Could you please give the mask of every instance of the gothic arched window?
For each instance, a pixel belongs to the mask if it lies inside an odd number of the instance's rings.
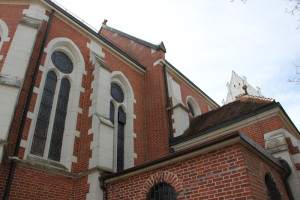
[[[111,83],[111,92],[112,100],[110,103],[110,120],[115,126],[115,130],[116,138],[115,136],[116,144],[116,153],[115,151],[116,159],[116,170],[119,171],[124,169],[124,138],[125,138],[124,134],[126,122],[126,114],[123,108],[122,109],[122,104],[124,100],[124,95],[123,91],[120,86],[115,83]],[[115,108],[115,104],[117,108],[116,110]],[[117,117],[117,119],[114,118]]]
[[[46,78],[43,91],[34,133],[33,140],[30,153],[39,156],[44,157],[56,161],[60,161],[61,152],[63,135],[65,127],[65,121],[66,117],[70,91],[71,85],[69,80],[65,77],[60,80],[57,77],[56,73],[53,71],[49,71]],[[73,64],[67,55],[62,52],[57,51],[51,54],[51,59],[53,64],[60,72],[67,73],[71,73],[73,70]]]
[[[281,196],[280,192],[277,187],[276,184],[272,178],[270,174],[271,173],[267,173],[265,176],[265,180],[268,192],[269,198],[270,196],[270,200],[281,200]]]
[[[158,183],[151,188],[147,196],[147,200],[176,200],[176,193],[173,187],[165,182],[163,181]]]

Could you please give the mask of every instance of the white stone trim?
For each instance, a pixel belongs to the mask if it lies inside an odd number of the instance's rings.
[[[0,46],[0,51],[2,47],[4,42],[6,42],[10,41],[10,37],[8,37],[9,30],[6,24],[3,20],[0,19],[0,35],[1,39]],[[3,56],[4,55],[0,55],[0,60],[2,60]]]
[[[115,83],[119,85],[122,89],[124,93],[124,101],[120,104],[114,101],[112,101],[115,105],[115,121],[117,121],[117,115],[118,107],[122,105],[122,107],[126,113],[126,123],[124,133],[124,169],[127,169],[134,166],[134,159],[137,155],[134,151],[134,135],[133,124],[135,115],[134,114],[134,104],[136,101],[134,97],[134,93],[130,83],[126,77],[122,72],[118,71],[113,71],[111,77],[111,83]],[[115,128],[114,135],[115,135],[114,140],[114,171],[116,171],[117,167],[117,128]]]
[[[186,104],[187,106],[189,102],[192,107],[194,112],[194,116],[195,114],[194,118],[195,117],[197,116],[202,114],[201,110],[198,104],[195,99],[191,96],[188,96],[186,99]]]
[[[44,51],[47,53],[44,66],[40,66],[40,70],[43,71],[40,87],[34,90],[38,94],[34,111],[28,139],[28,145],[25,149],[25,156],[30,155],[31,146],[38,114],[44,86],[47,74],[49,71],[53,71],[56,73],[58,82],[56,88],[56,92],[54,97],[53,104],[49,126],[48,131],[47,139],[43,158],[47,160],[52,130],[52,124],[54,120],[54,114],[56,109],[59,87],[60,89],[60,82],[62,78],[67,78],[70,82],[71,86],[70,90],[68,106],[62,145],[60,163],[62,164],[71,172],[72,162],[77,162],[77,158],[73,154],[74,145],[75,137],[79,135],[79,131],[76,130],[77,119],[78,113],[82,113],[82,108],[79,107],[80,92],[84,92],[84,88],[81,87],[82,79],[83,74],[86,73],[85,68],[85,63],[82,55],[79,49],[75,43],[71,40],[67,38],[63,38],[59,37],[61,38],[56,38],[50,41]],[[51,60],[51,54],[55,51],[61,51],[65,53],[70,58],[73,63],[73,72],[69,74],[64,74],[57,70],[53,64]]]
[[[43,21],[43,20],[48,21],[49,17],[46,14],[46,9],[39,5],[33,4],[32,3],[29,7],[29,9],[25,9],[22,14],[24,14],[28,17],[35,19],[37,19]]]

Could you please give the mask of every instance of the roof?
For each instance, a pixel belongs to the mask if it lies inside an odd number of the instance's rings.
[[[265,108],[269,108],[274,107],[271,105],[278,106],[274,99],[259,97],[248,95],[244,95],[239,99],[235,101],[225,105],[215,110],[213,110],[197,117],[191,121],[189,126],[187,130],[180,136],[174,139],[177,141],[184,139],[189,138],[193,136],[198,135],[214,128],[219,127],[223,125],[227,125],[227,123],[233,120],[238,119],[242,117],[262,109]]]
[[[159,43],[161,44],[156,45],[143,40],[128,34],[113,28],[106,25],[107,24],[102,24],[102,28],[104,28],[110,31],[118,34],[129,39],[141,44],[149,47],[155,50],[161,49],[162,51],[166,53],[166,49],[163,42]]]
[[[124,52],[116,46],[93,30],[91,28],[81,21],[65,10],[50,0],[44,0],[44,2],[45,2],[60,12],[71,20],[76,23],[83,28],[99,39],[112,48],[120,54],[125,57],[136,65],[141,69],[145,71],[146,71],[146,67],[141,64],[137,61]]]
[[[201,154],[201,150],[210,147],[214,145],[217,149],[222,147],[222,143],[225,141],[231,141],[232,144],[238,142],[242,141],[246,142],[242,145],[252,147],[256,151],[267,160],[274,164],[276,166],[284,170],[283,166],[278,159],[274,157],[264,149],[258,145],[243,133],[240,131],[236,131],[231,133],[230,133],[199,144],[193,147],[177,152],[173,153],[161,158],[130,168],[114,173],[106,174],[102,174],[99,178],[100,184],[104,186],[104,182],[113,182],[122,179],[141,174],[147,171],[153,170],[165,166],[180,162],[189,158],[192,158],[200,154]],[[240,140],[232,140],[237,138]],[[217,146],[214,144],[220,144]]]
[[[166,64],[170,66],[173,69],[181,76],[187,81],[194,87],[199,91],[208,99],[214,104],[218,107],[220,106],[211,98],[203,91],[189,79],[183,74],[175,67],[169,62],[170,61],[165,60]]]

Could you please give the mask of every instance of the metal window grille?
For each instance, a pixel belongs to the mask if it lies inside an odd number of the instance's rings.
[[[277,187],[276,184],[272,178],[270,174],[271,173],[267,173],[265,176],[265,180],[268,192],[269,198],[270,196],[270,200],[281,200],[281,196],[280,192]]]
[[[167,183],[163,180],[161,180],[153,186],[150,190],[147,196],[147,200],[176,200],[176,197],[177,195],[173,187]]]

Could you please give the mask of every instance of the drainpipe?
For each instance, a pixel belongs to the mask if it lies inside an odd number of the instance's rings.
[[[279,160],[283,167],[284,167],[285,171],[282,175],[281,174],[286,190],[290,200],[294,200],[294,198],[289,184],[287,178],[288,180],[288,178],[291,174],[291,169],[289,165],[286,160],[285,160],[281,158]]]
[[[169,125],[169,145],[170,147],[172,140],[173,142],[173,128],[171,114],[171,109],[169,109],[170,107],[170,101],[169,96],[168,85],[166,69],[166,65],[164,63],[163,65],[163,70],[165,83],[166,97],[167,109],[168,113]]]
[[[17,140],[14,152],[13,157],[17,157],[19,152],[19,149],[26,120],[27,114],[29,109],[30,101],[32,97],[34,87],[37,77],[38,72],[45,46],[48,36],[52,22],[53,17],[55,11],[53,10],[52,9],[49,19],[46,30],[41,47],[39,54],[37,63],[35,69],[32,79],[31,85],[30,85],[28,97],[25,106],[19,131],[18,133]],[[14,174],[16,163],[13,159],[12,162],[10,169],[9,175],[3,200],[7,200],[9,199],[10,191]]]
[[[103,191],[103,200],[107,200],[107,186],[106,186],[104,178],[101,176],[99,177],[100,187]]]

